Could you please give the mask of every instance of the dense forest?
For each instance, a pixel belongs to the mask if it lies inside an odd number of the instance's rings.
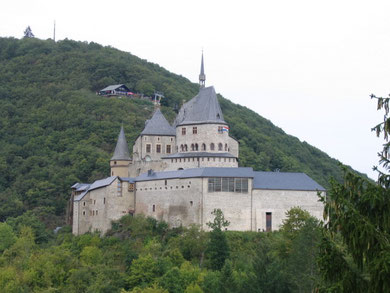
[[[152,95],[155,90],[164,92],[162,112],[172,121],[175,116],[174,109],[180,106],[183,100],[188,100],[197,94],[198,86],[183,77],[171,73],[157,65],[110,47],[103,47],[95,43],[87,43],[65,40],[56,43],[51,40],[0,38],[0,175],[0,221],[35,210],[46,223],[53,226],[61,224],[70,191],[70,186],[77,182],[90,182],[109,175],[109,161],[122,122],[124,126],[130,147],[153,111],[153,104],[146,100],[124,98],[120,99],[97,96],[95,92],[110,84],[124,83],[135,92]],[[240,165],[252,167],[256,170],[304,172],[326,187],[331,176],[341,181],[342,174],[337,161],[332,159],[323,152],[292,136],[287,135],[279,128],[249,109],[235,104],[219,96],[226,121],[230,124],[231,133],[240,143]]]
[[[388,280],[390,263],[388,244],[388,191],[350,173],[351,168],[345,168],[345,175],[338,162],[314,147],[291,136],[254,112],[219,96],[225,119],[230,125],[231,133],[240,143],[240,166],[252,166],[255,170],[304,172],[329,189],[329,197],[321,199],[327,204],[329,222],[327,228],[299,208],[291,209],[280,231],[265,233],[223,231],[223,226],[229,224],[217,210],[214,223],[210,223],[211,232],[205,232],[196,227],[169,229],[165,223],[148,218],[126,216],[116,223],[104,238],[94,233],[75,237],[64,223],[65,208],[70,192],[70,186],[77,182],[90,182],[109,175],[109,162],[121,124],[123,123],[130,147],[153,111],[153,104],[148,100],[124,98],[108,98],[95,95],[97,91],[110,84],[124,83],[135,92],[151,95],[155,90],[164,92],[162,111],[171,122],[174,118],[177,108],[198,93],[197,85],[156,65],[124,52],[97,44],[66,40],[55,42],[51,40],[0,38],[0,292],[267,292],[383,292],[383,288],[390,289]],[[56,226],[64,226],[56,233],[52,232]],[[339,183],[349,177],[345,186]],[[362,200],[354,194],[365,195]]]

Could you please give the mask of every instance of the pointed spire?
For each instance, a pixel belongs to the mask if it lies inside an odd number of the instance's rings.
[[[199,78],[199,80],[200,88],[204,88],[205,87],[205,83],[206,77],[204,71],[204,65],[203,50],[202,50],[201,67]]]
[[[118,138],[114,153],[113,158],[112,156],[111,160],[131,160],[130,157],[129,150],[125,135],[123,126],[122,124],[121,129]]]

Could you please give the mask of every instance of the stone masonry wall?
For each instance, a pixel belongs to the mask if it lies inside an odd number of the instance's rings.
[[[201,158],[192,158],[170,159],[163,159],[164,162],[166,162],[166,166],[165,171],[172,170],[177,170],[181,168],[185,169],[190,168],[214,167],[238,167],[238,163],[236,158],[227,158],[203,157]]]
[[[261,231],[266,230],[266,212],[272,212],[272,230],[278,230],[284,218],[286,220],[286,212],[293,207],[299,207],[309,212],[313,216],[319,219],[322,219],[323,213],[323,204],[318,201],[317,191],[278,190],[263,190],[255,189],[253,192],[253,223],[254,221],[253,230],[256,231]]]
[[[183,179],[156,180],[150,181],[136,182],[136,214],[143,214],[154,218],[158,220],[164,220],[172,227],[177,227],[181,225],[186,226],[193,224],[200,224],[201,213],[202,179],[197,178]]]

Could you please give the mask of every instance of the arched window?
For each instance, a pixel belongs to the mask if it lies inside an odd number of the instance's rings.
[[[191,151],[194,151],[195,149],[194,144],[191,144]]]
[[[224,144],[220,143],[218,145],[218,150],[221,151],[223,150],[223,145]]]
[[[195,151],[198,151],[198,144],[196,142],[195,147]]]
[[[213,151],[214,151],[215,147],[214,143],[211,143],[210,146],[210,150]]]
[[[206,151],[206,144],[203,143],[202,146],[202,151]]]
[[[228,151],[228,146],[229,145],[225,144],[225,151]]]
[[[180,147],[181,153],[182,151],[183,153],[184,149],[183,143]]]
[[[184,147],[184,151],[187,152],[188,151],[188,147],[185,143]]]

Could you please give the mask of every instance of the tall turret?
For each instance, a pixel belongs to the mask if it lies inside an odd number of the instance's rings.
[[[199,82],[200,88],[204,88],[205,87],[205,83],[206,77],[204,71],[204,63],[203,56],[203,52],[202,50],[201,66],[199,78]]]
[[[129,166],[131,162],[128,145],[126,139],[124,131],[123,126],[122,126],[120,131],[115,149],[113,156],[110,161],[111,172],[111,176],[129,177]]]

